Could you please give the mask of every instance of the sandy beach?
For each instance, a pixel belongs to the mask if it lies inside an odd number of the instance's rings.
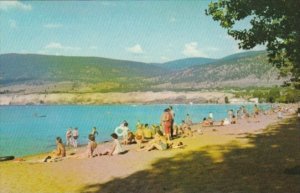
[[[136,144],[124,146],[128,153],[121,155],[78,159],[70,157],[62,161],[47,163],[36,163],[32,161],[43,159],[47,154],[32,156],[22,158],[26,161],[14,161],[0,162],[0,192],[6,193],[11,192],[21,192],[25,193],[38,192],[48,193],[57,192],[75,193],[84,192],[130,193],[147,192],[168,192],[172,193],[195,192],[300,192],[300,187],[299,183],[300,179],[299,170],[300,163],[299,140],[300,119],[292,115],[286,114],[284,120],[278,120],[277,115],[259,115],[257,119],[241,120],[235,125],[207,127],[202,128],[203,134],[194,133],[193,137],[173,139],[174,143],[183,142],[186,146],[181,149],[172,149],[164,151],[154,150],[150,152],[137,151]],[[85,146],[76,150],[76,156],[84,151]],[[191,127],[196,131],[203,126],[196,124]],[[107,143],[98,145],[100,149],[111,144]],[[72,149],[67,149],[67,155],[75,151]]]

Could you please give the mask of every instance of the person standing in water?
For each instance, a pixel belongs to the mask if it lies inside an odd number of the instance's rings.
[[[78,144],[78,140],[79,136],[78,128],[76,128],[72,131],[73,139],[73,144],[74,148],[77,148]]]
[[[68,146],[72,144],[73,143],[72,140],[72,128],[71,127],[67,130],[66,135],[66,145]]]
[[[184,122],[189,125],[192,125],[192,120],[189,114],[186,114],[186,116]]]
[[[93,128],[90,134],[94,136],[96,139],[96,135],[98,135],[99,134],[96,127],[93,127]]]

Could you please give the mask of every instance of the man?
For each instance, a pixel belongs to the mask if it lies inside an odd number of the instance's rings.
[[[164,131],[168,141],[172,140],[171,139],[171,130],[172,116],[170,112],[170,109],[168,108],[166,109],[165,109],[161,117],[161,124],[164,129]]]
[[[172,115],[171,122],[171,140],[173,138],[174,130],[174,122],[175,114],[173,110],[173,107],[171,106],[169,106],[171,117]]]

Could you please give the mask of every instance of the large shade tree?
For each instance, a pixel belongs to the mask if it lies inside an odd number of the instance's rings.
[[[238,41],[239,39],[239,48],[246,49],[251,49],[258,45],[265,45],[267,49],[269,60],[281,70],[281,75],[290,75],[292,81],[296,88],[299,88],[300,60],[300,0],[219,0],[216,2],[211,2],[206,11],[206,15],[211,15],[214,20],[219,21],[221,26],[227,29],[228,34]],[[235,24],[245,19],[250,21],[250,25],[245,29],[239,29],[235,28]]]

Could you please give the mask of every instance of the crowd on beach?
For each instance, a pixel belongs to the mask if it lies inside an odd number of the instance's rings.
[[[185,146],[181,141],[174,145],[173,139],[178,138],[191,137],[196,134],[203,135],[203,128],[215,126],[224,126],[238,123],[238,121],[243,119],[249,121],[251,120],[256,121],[259,115],[269,115],[277,113],[277,119],[282,119],[284,113],[290,113],[295,109],[283,108],[278,105],[272,105],[271,109],[267,110],[261,110],[255,103],[252,113],[248,111],[245,106],[241,106],[236,112],[232,109],[227,112],[227,117],[221,120],[216,121],[212,112],[209,112],[208,116],[203,118],[203,122],[200,122],[201,127],[199,127],[195,130],[190,129],[194,123],[190,115],[188,113],[183,121],[178,126],[175,122],[175,114],[172,106],[164,110],[161,116],[160,123],[151,125],[141,123],[140,121],[137,122],[135,131],[130,130],[128,122],[125,120],[116,128],[114,133],[111,134],[112,144],[110,148],[106,148],[100,151],[96,139],[99,134],[96,127],[93,127],[88,137],[89,142],[88,142],[86,150],[83,154],[77,155],[69,155],[78,158],[92,158],[98,156],[110,155],[111,156],[126,153],[124,146],[136,144],[137,151],[166,150],[167,149],[182,148]],[[44,159],[44,162],[55,161],[64,159],[66,156],[66,149],[61,137],[57,137],[56,142],[57,148],[52,153]],[[72,146],[73,148],[77,148],[79,135],[78,128],[73,129],[69,128],[66,133],[66,146]]]

